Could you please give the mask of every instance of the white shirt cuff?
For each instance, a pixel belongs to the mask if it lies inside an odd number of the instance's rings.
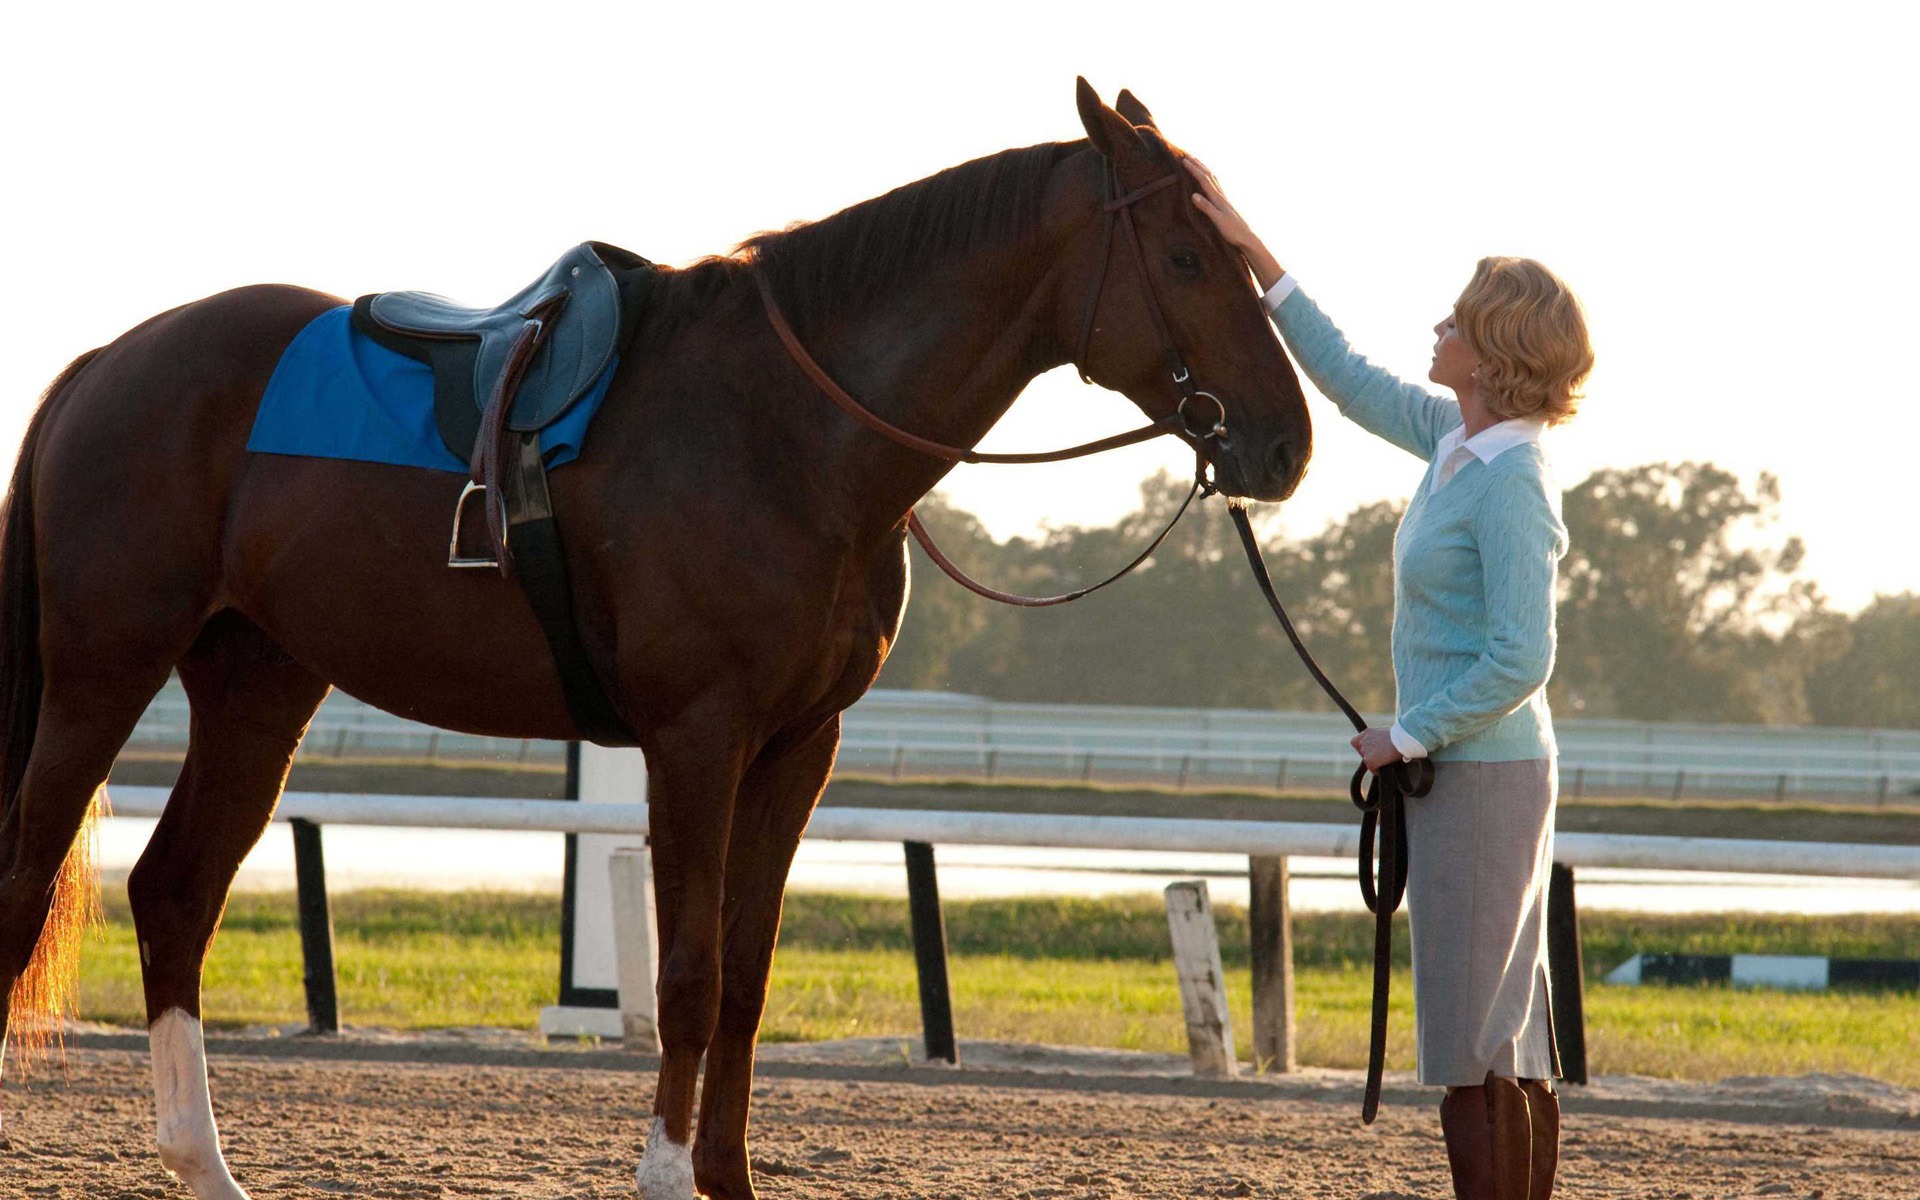
[[[1429,752],[1421,743],[1406,731],[1396,719],[1389,731],[1391,739],[1396,749],[1407,759],[1426,758]]]
[[[1277,310],[1281,305],[1298,287],[1297,280],[1289,273],[1284,273],[1263,296],[1262,300],[1265,307],[1270,313]]]

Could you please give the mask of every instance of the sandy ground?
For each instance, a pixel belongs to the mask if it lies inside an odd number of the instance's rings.
[[[942,1200],[1137,1197],[1359,1197],[1388,1200],[1450,1197],[1432,1094],[1390,1078],[1387,1108],[1371,1129],[1358,1124],[1358,1078],[1350,1071],[1210,1084],[1181,1077],[1177,1059],[965,1044],[965,1069],[908,1068],[897,1040],[769,1049],[756,1088],[754,1159],[762,1197]],[[336,1039],[216,1039],[211,1068],[217,1110],[235,1173],[257,1200],[325,1197],[628,1198],[652,1082],[652,1060],[615,1051],[541,1049],[489,1039],[359,1037]],[[1721,1197],[1920,1198],[1920,1094],[1851,1077],[1806,1077],[1703,1085],[1605,1079],[1568,1093],[1561,1196],[1708,1200]],[[0,1197],[187,1197],[154,1157],[147,1059],[132,1036],[79,1037],[66,1064],[5,1085],[5,1148],[0,1150]]]

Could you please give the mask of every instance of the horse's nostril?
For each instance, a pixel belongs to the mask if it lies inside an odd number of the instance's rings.
[[[1291,446],[1286,440],[1280,440],[1270,452],[1268,465],[1275,480],[1290,480],[1298,463]]]

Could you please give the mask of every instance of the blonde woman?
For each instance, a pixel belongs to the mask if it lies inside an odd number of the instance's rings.
[[[1370,768],[1421,755],[1435,759],[1437,781],[1428,797],[1408,801],[1409,882],[1419,1080],[1448,1088],[1440,1118],[1459,1200],[1542,1200],[1551,1195],[1558,1160],[1559,1108],[1551,1081],[1560,1073],[1547,992],[1545,916],[1556,798],[1555,742],[1544,688],[1553,665],[1556,569],[1568,546],[1557,484],[1540,449],[1543,430],[1571,418],[1593,359],[1581,310],[1564,283],[1537,262],[1516,258],[1484,258],[1450,312],[1438,324],[1429,380],[1454,394],[1452,400],[1397,378],[1357,355],[1236,212],[1204,165],[1187,160],[1199,188],[1192,201],[1248,261],[1275,324],[1303,370],[1349,420],[1429,463],[1396,533],[1393,656],[1398,700],[1395,723],[1359,734],[1352,744]]]

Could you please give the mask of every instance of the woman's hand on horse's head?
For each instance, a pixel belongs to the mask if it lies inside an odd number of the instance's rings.
[[[1369,771],[1377,772],[1392,764],[1406,760],[1394,743],[1389,729],[1371,727],[1351,739],[1350,744],[1361,756],[1364,764]]]
[[[1244,220],[1226,197],[1217,180],[1209,169],[1199,159],[1189,156],[1183,160],[1184,166],[1199,186],[1199,191],[1192,194],[1192,203],[1210,218],[1228,244],[1243,253],[1258,240]]]
[[[1228,199],[1210,170],[1199,159],[1189,156],[1183,160],[1184,166],[1201,189],[1191,195],[1191,202],[1210,219],[1225,241],[1243,256],[1254,273],[1263,291],[1271,287],[1284,272],[1273,256]]]

